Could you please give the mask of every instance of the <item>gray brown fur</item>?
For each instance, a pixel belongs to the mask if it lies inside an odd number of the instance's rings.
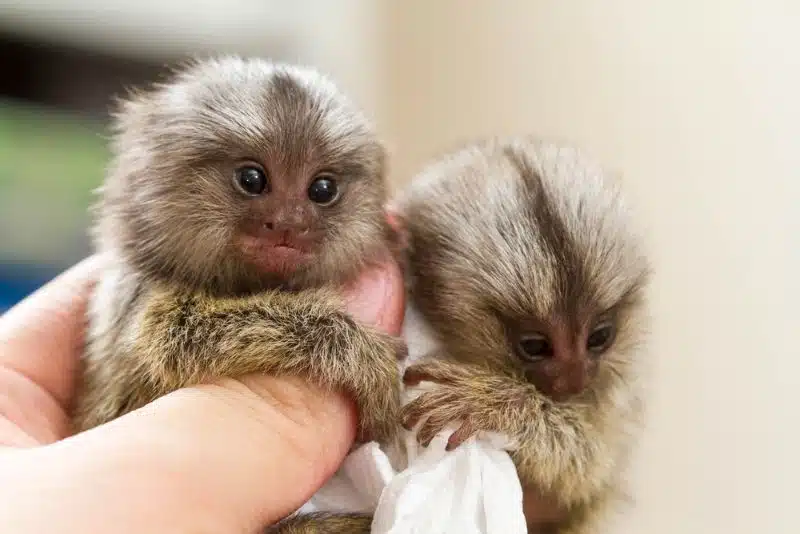
[[[372,515],[354,513],[344,514],[316,512],[308,514],[292,516],[266,529],[265,534],[369,534],[372,526]]]
[[[332,286],[349,281],[360,268],[385,256],[390,232],[383,210],[386,195],[384,150],[368,122],[326,78],[309,69],[231,57],[197,62],[177,72],[169,81],[125,99],[116,118],[113,144],[114,157],[96,209],[95,235],[98,251],[111,260],[92,297],[82,393],[74,410],[77,431],[104,423],[184,385],[254,372],[301,375],[323,385],[351,392],[360,406],[361,432],[377,439],[391,433],[398,402],[396,356],[402,345],[395,339],[352,321],[333,295]],[[314,252],[314,261],[283,279],[265,275],[245,261],[235,243],[237,227],[247,215],[245,204],[234,190],[232,177],[237,159],[258,159],[276,180],[303,180],[323,168],[334,172],[344,188],[341,201],[317,215],[325,238]]]
[[[231,178],[236,162],[243,159],[261,160],[276,179],[287,180],[323,169],[334,170],[346,189],[341,201],[325,211],[323,220],[328,242],[313,264],[280,283],[301,287],[325,285],[351,277],[361,268],[379,255],[391,231],[384,216],[386,152],[364,116],[324,77],[312,70],[253,59],[226,58],[195,63],[177,72],[172,79],[122,101],[114,123],[113,160],[97,206],[98,222],[94,232],[100,249],[112,251],[149,280],[164,280],[223,294],[261,289],[277,282],[248,267],[234,249],[234,231],[245,216],[246,204],[232,191]]]
[[[556,532],[573,534],[595,532],[625,494],[622,476],[642,421],[641,366],[647,330],[645,296],[650,267],[619,187],[598,164],[575,148],[526,137],[481,141],[447,155],[420,174],[397,204],[408,233],[411,302],[431,325],[445,352],[409,369],[442,385],[404,407],[403,422],[412,425],[426,417],[417,434],[423,444],[450,422],[461,420],[465,437],[478,430],[505,432],[518,441],[512,455],[523,483],[555,498],[567,510],[567,518]],[[619,328],[614,343],[598,362],[597,375],[581,396],[556,403],[533,387],[508,340],[508,325],[527,317],[580,321],[609,309],[615,310]]]

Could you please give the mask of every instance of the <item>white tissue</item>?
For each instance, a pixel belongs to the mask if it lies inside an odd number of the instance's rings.
[[[374,512],[372,534],[527,534],[522,507],[522,489],[513,463],[505,449],[507,442],[502,436],[489,434],[469,439],[453,451],[445,451],[447,440],[458,425],[454,425],[436,436],[426,449],[416,444],[414,433],[409,433],[407,442],[410,461],[406,469],[398,473],[392,468],[388,456],[374,443],[365,444],[350,454],[334,477],[299,511]]]
[[[417,443],[414,431],[408,432],[400,450],[383,451],[376,443],[365,444],[349,454],[336,474],[300,509],[300,513],[315,511],[374,513],[371,534],[526,534],[521,485],[511,458],[506,451],[510,442],[501,435],[481,433],[467,440],[453,451],[445,451],[447,440],[460,423],[455,420],[452,425],[438,434],[426,449]],[[409,347],[408,365],[436,346],[429,331],[412,308],[406,311],[404,334]],[[423,383],[416,388],[405,392],[406,402],[435,384]]]
[[[445,451],[447,440],[458,425],[454,425],[436,436],[426,449],[420,448],[407,468],[392,479],[383,491],[375,513],[371,533],[379,534],[526,534],[527,530],[522,509],[522,490],[513,462],[504,450],[505,440],[500,436],[488,435],[479,439],[469,439],[452,451]]]
[[[325,483],[299,511],[299,513],[306,513],[315,511],[372,513],[376,508],[383,490],[396,474],[386,455],[374,441],[363,445],[349,454],[334,476]]]

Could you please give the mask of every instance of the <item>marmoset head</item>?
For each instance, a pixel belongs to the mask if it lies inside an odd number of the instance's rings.
[[[125,99],[115,118],[113,145],[114,160],[102,191],[97,236],[102,249],[112,247],[144,274],[223,292],[249,291],[277,285],[304,286],[343,281],[381,253],[389,228],[385,218],[385,151],[365,117],[326,78],[311,69],[271,63],[265,60],[230,57],[193,63],[175,74],[171,80]]]
[[[619,189],[597,165],[574,148],[527,138],[488,140],[450,154],[423,171],[397,205],[403,225],[408,228],[412,287],[411,299],[454,357],[496,366],[524,377],[556,401],[581,398],[626,377],[632,355],[643,331],[642,299],[649,268]]]

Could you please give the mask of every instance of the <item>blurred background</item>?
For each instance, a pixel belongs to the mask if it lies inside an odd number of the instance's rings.
[[[102,176],[107,156],[104,138],[108,105],[125,87],[152,80],[179,58],[229,51],[313,64],[330,73],[372,116],[393,151],[392,181],[401,186],[429,157],[462,141],[482,135],[529,132],[574,141],[591,151],[622,175],[648,229],[656,270],[653,296],[654,373],[649,427],[631,476],[637,503],[614,528],[613,533],[797,533],[794,498],[800,476],[800,398],[800,348],[795,344],[800,298],[800,212],[800,104],[800,4],[791,0],[557,1],[549,0],[292,0],[52,1],[0,0],[0,310],[88,253],[86,206]]]

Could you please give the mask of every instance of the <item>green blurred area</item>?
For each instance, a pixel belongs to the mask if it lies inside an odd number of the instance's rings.
[[[102,181],[108,159],[104,122],[97,120],[14,102],[0,100],[0,261],[27,264],[59,265],[72,263],[85,255],[89,246],[86,229],[89,222],[87,210],[93,199],[93,191]]]

